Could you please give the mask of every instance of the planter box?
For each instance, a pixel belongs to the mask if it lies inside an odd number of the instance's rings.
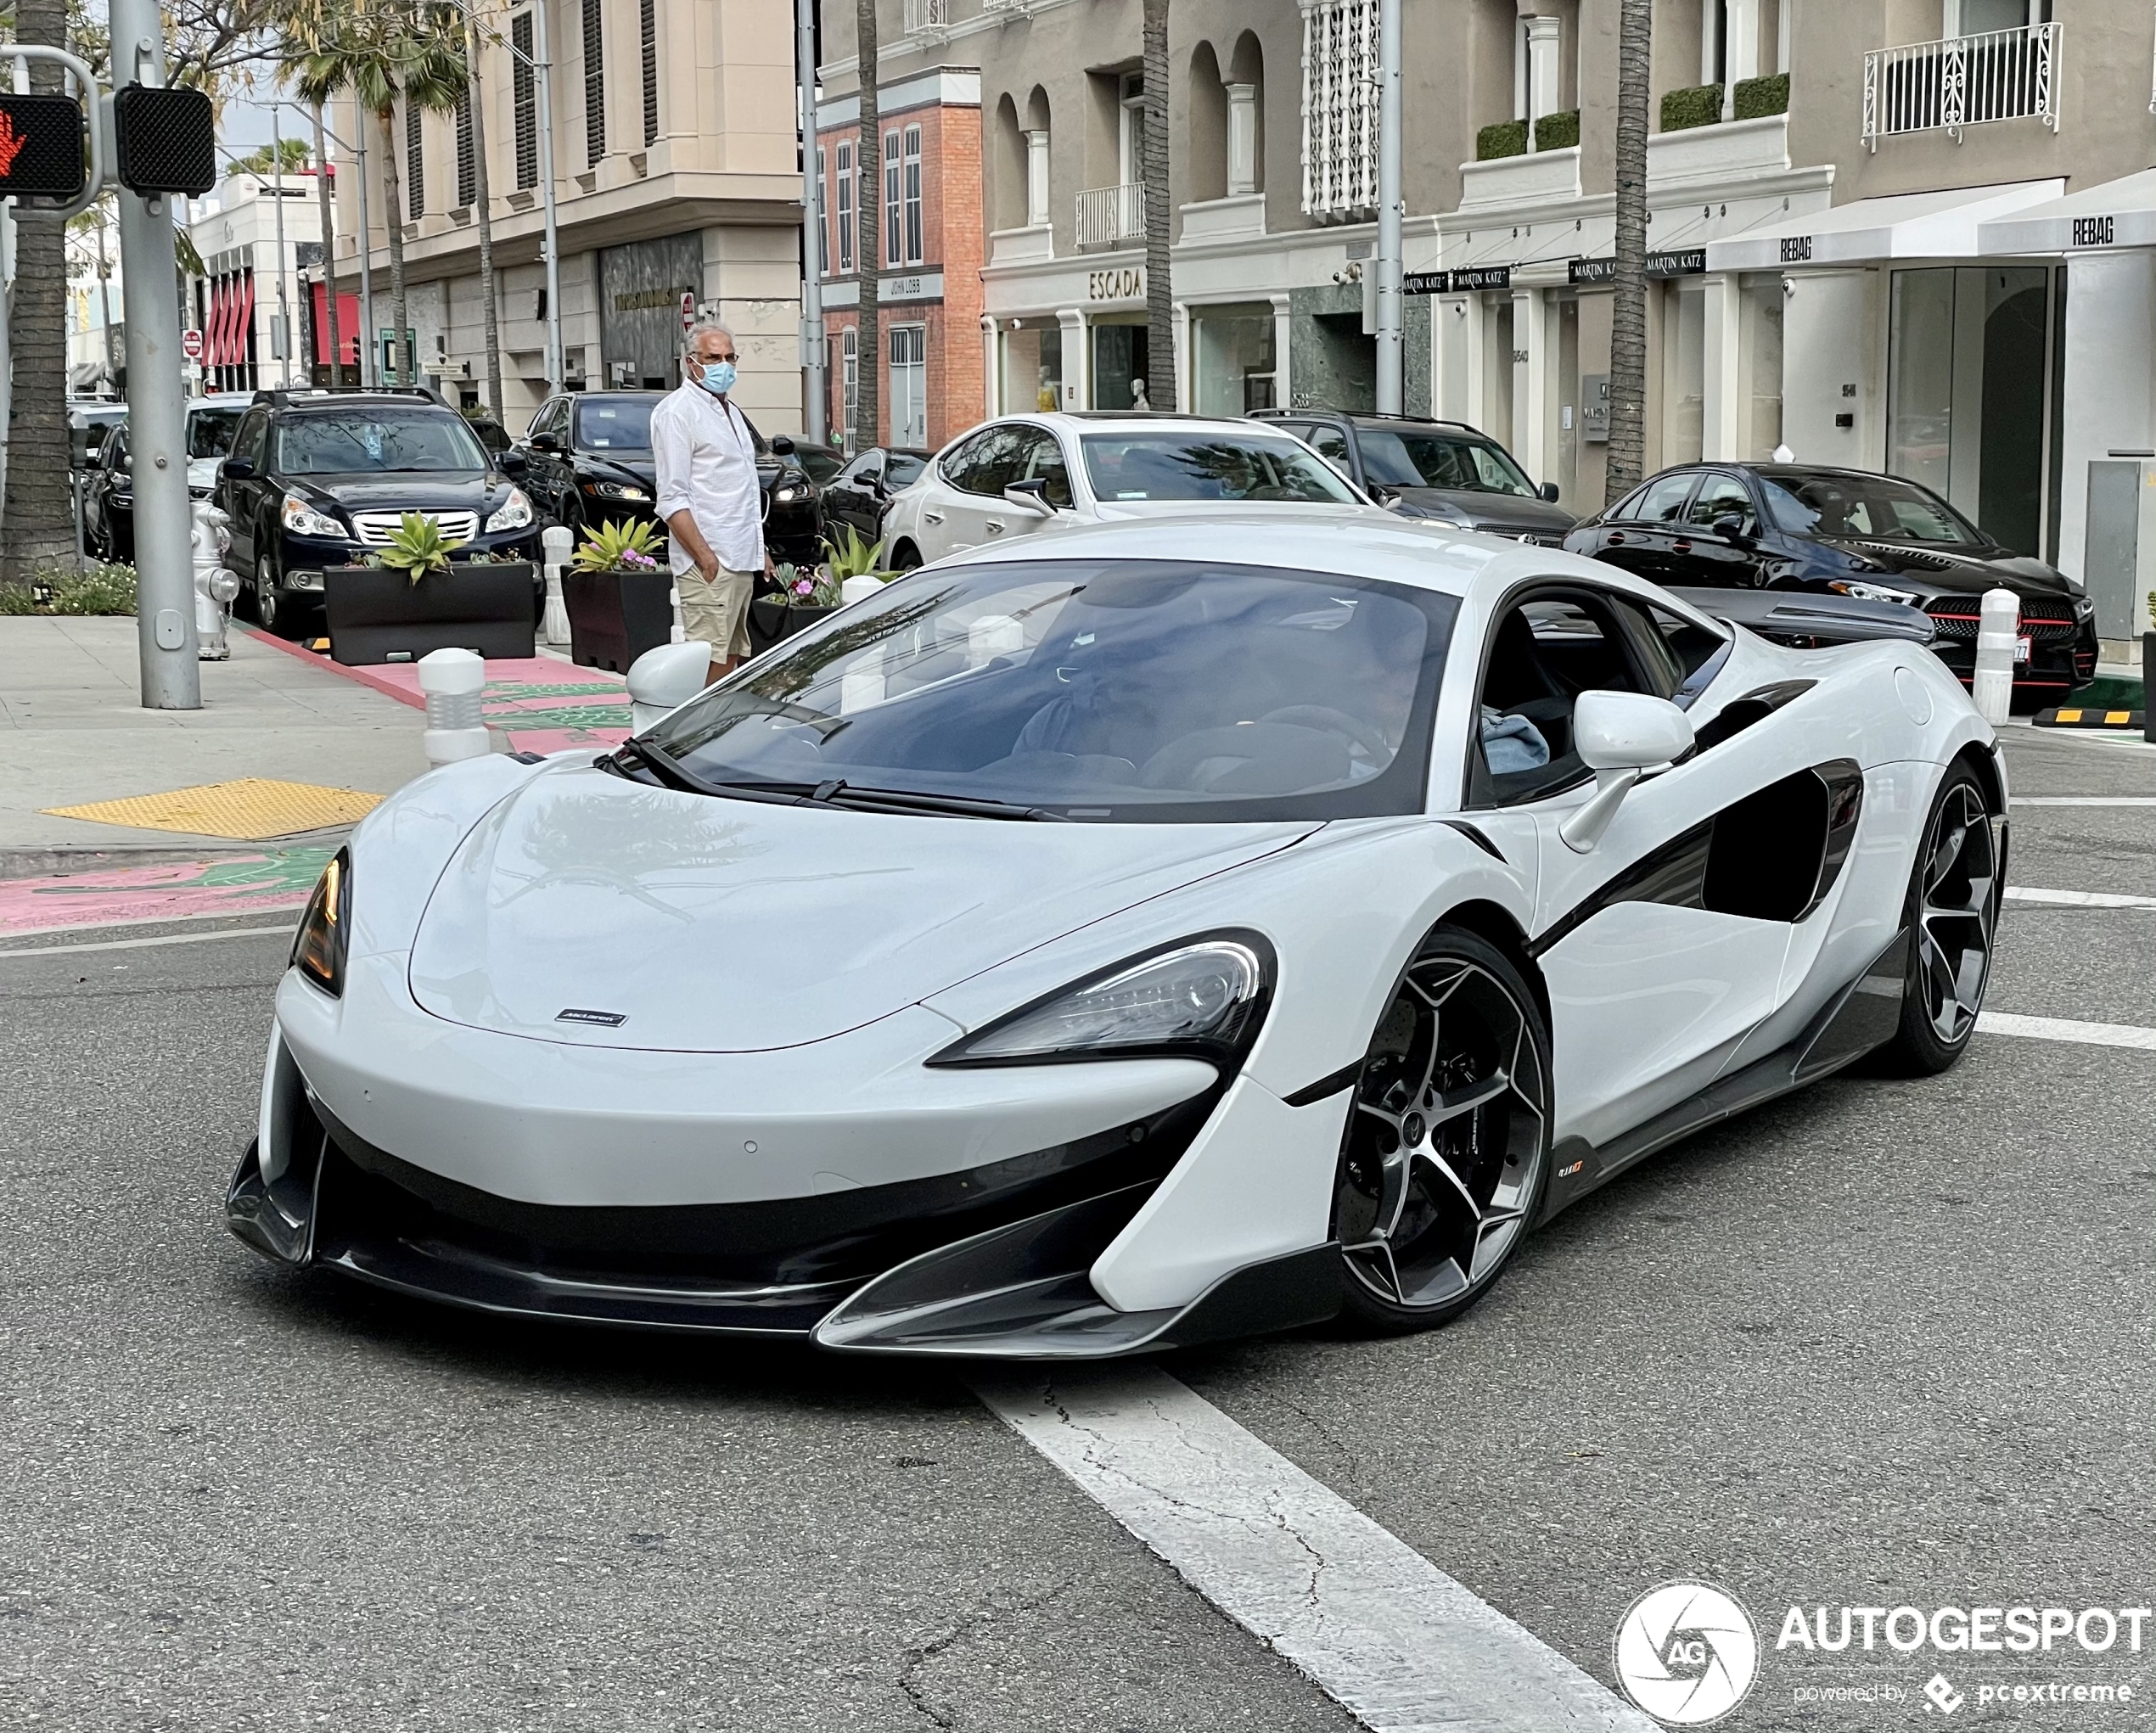
[[[534,569],[528,562],[511,564],[456,564],[413,586],[401,571],[359,566],[332,567],[324,573],[324,608],[333,659],[347,666],[417,659],[438,648],[461,647],[491,659],[528,659],[536,654]]]
[[[772,597],[753,598],[749,609],[749,632],[753,653],[758,653],[838,611],[831,607],[789,606]]]
[[[584,572],[571,568],[562,574],[562,592],[571,631],[570,656],[575,665],[603,668],[625,674],[640,654],[671,642],[673,614],[671,599],[674,580],[668,570]]]

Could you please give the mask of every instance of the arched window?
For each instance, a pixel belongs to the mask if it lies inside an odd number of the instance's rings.
[[[1200,42],[1192,53],[1189,71],[1189,132],[1186,158],[1189,199],[1198,201],[1216,200],[1227,195],[1228,182],[1228,104],[1214,50],[1210,44]]]
[[[1264,134],[1265,84],[1263,52],[1256,34],[1246,31],[1237,41],[1229,60],[1224,87],[1227,118],[1227,191],[1230,196],[1261,191],[1265,186]]]

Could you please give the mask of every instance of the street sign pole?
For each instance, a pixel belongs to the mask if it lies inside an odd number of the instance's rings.
[[[821,187],[817,168],[817,88],[815,0],[796,0],[796,50],[804,201],[802,244],[803,277],[801,327],[801,361],[806,373],[805,430],[811,442],[828,443],[828,386],[826,378],[826,345],[821,301]]]
[[[201,708],[183,427],[181,329],[172,214],[168,195],[143,196],[123,186],[116,189],[121,244],[138,586],[137,613],[143,708],[194,710]],[[130,82],[163,87],[166,68],[159,0],[110,0],[111,69],[115,88]]]

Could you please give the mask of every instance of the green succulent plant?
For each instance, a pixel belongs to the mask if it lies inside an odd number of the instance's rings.
[[[584,541],[573,553],[573,564],[579,571],[597,572],[657,568],[658,536],[655,525],[646,519],[605,522],[596,530],[587,530]]]
[[[833,582],[839,584],[854,576],[870,575],[885,579],[896,575],[882,569],[878,564],[884,548],[883,541],[867,542],[851,524],[843,525],[841,539],[824,538],[824,545],[829,555],[828,566]]]
[[[446,569],[453,550],[464,545],[463,541],[446,536],[437,520],[413,511],[401,515],[397,530],[369,562],[376,566],[403,571],[415,588],[425,575]]]

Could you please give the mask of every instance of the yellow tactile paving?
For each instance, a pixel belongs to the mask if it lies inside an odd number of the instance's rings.
[[[357,822],[385,798],[377,794],[278,780],[244,778],[147,795],[45,810],[48,814],[103,823],[248,840],[267,840]]]

